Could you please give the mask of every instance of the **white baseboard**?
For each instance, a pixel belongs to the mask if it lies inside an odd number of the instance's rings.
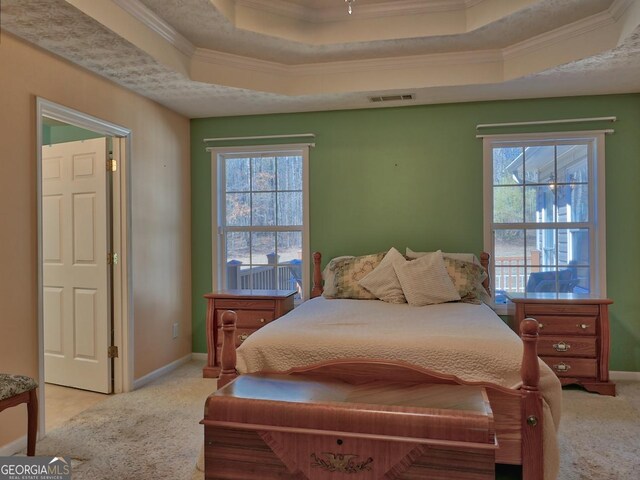
[[[194,352],[190,355],[192,356],[192,360],[204,361],[206,362],[208,358],[208,354],[206,353],[202,353]]]
[[[13,455],[22,450],[26,449],[27,445],[27,435],[19,438],[5,445],[0,447],[0,456],[9,456]]]
[[[609,376],[610,374],[610,379],[616,381],[621,380],[625,380],[640,381],[640,372],[624,371],[610,371]]]
[[[182,365],[189,362],[192,358],[192,354],[189,354],[164,366],[158,369],[153,371],[146,375],[138,379],[134,380],[133,385],[133,389],[135,390],[170,372]]]

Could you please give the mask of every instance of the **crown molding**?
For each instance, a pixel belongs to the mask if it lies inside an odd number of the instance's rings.
[[[623,16],[629,7],[633,4],[635,0],[615,0],[609,8],[608,10],[613,19],[617,21]]]
[[[169,24],[138,0],[111,0],[116,4],[147,27],[156,33],[172,45],[182,53],[190,57],[194,54],[196,47]]]
[[[197,48],[192,60],[200,61],[211,64],[236,68],[272,75],[293,75],[302,77],[311,75],[356,73],[360,72],[420,68],[427,66],[439,66],[457,64],[468,64],[493,63],[502,61],[502,55],[500,50],[491,50],[445,53],[398,57],[332,62],[312,64],[289,65],[200,48]]]
[[[536,36],[528,39],[521,42],[504,48],[503,53],[504,58],[507,59],[519,56],[552,46],[569,40],[575,37],[615,24],[616,21],[609,11],[604,11],[573,23]]]
[[[355,4],[353,18],[377,18],[395,16],[407,16],[441,12],[462,11],[486,0],[456,0],[452,1],[442,0],[427,1],[423,0],[396,0],[372,4]],[[347,21],[350,17],[346,12],[346,6],[340,1],[336,7],[324,8],[317,8],[300,5],[283,0],[236,0],[236,5],[257,10],[276,15],[284,16],[313,23],[321,23],[335,21]]]

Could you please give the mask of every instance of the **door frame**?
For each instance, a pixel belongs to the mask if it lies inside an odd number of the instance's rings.
[[[37,314],[38,318],[39,378],[39,389],[42,400],[39,404],[39,433],[42,437],[45,433],[44,370],[44,326],[43,303],[43,255],[42,232],[42,154],[43,140],[42,136],[43,116],[114,138],[113,145],[114,157],[118,157],[118,167],[112,178],[113,189],[111,194],[113,214],[112,228],[112,249],[119,254],[118,264],[113,267],[113,277],[112,290],[114,345],[118,347],[119,353],[113,364],[114,394],[133,390],[134,354],[134,323],[133,308],[131,242],[131,197],[130,166],[132,131],[127,128],[36,96],[36,122],[37,200],[38,296]]]

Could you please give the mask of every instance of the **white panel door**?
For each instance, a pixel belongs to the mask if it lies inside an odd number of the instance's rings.
[[[106,161],[106,138],[44,146],[42,152],[42,197],[43,290],[45,378],[46,382],[106,393],[111,393],[111,361],[108,357],[108,348],[111,342],[109,265],[107,261],[108,237],[108,200]]]

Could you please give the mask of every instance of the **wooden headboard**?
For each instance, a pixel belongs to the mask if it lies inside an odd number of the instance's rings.
[[[322,256],[320,252],[313,252],[313,287],[311,293],[311,299],[323,294],[323,286],[321,262]],[[483,285],[489,295],[491,295],[490,276],[490,271],[489,267],[490,259],[490,254],[486,252],[482,252],[480,255],[480,262],[487,273],[487,278],[483,281]]]

